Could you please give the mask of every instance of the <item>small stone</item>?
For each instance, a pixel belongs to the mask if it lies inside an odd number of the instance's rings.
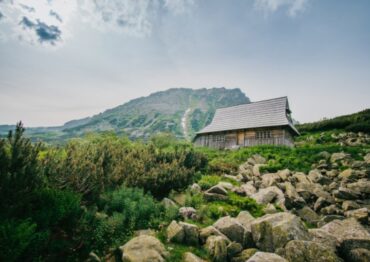
[[[174,219],[167,228],[167,241],[170,242],[183,243],[185,236],[185,232],[183,227],[178,224]]]

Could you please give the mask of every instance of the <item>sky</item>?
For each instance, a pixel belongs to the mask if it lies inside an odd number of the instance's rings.
[[[70,120],[90,116],[124,103],[132,99],[174,87],[203,88],[219,87],[239,88],[253,101],[283,96],[288,96],[294,118],[301,122],[308,122],[356,112],[370,107],[370,1],[366,0],[143,0],[0,0],[0,124],[14,124],[21,119],[28,126],[48,126],[61,125]]]

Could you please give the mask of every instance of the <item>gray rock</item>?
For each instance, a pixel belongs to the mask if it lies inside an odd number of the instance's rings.
[[[179,225],[183,228],[184,232],[184,243],[190,245],[198,245],[199,243],[199,229],[196,225],[183,222],[179,222]]]
[[[291,240],[309,240],[310,236],[307,230],[302,222],[299,217],[287,212],[281,212],[283,213],[278,213],[264,216],[260,218],[258,218],[251,224],[251,228],[253,239],[256,245],[260,250],[272,252],[276,249],[286,246],[284,245]]]
[[[174,220],[173,220],[167,228],[166,232],[167,234],[167,241],[170,242],[183,243],[185,238],[185,233],[184,228],[180,225]]]
[[[334,249],[328,248],[324,245],[310,241],[294,240],[288,242],[285,248],[285,256],[289,261],[300,262],[312,261],[319,262],[341,262],[341,260],[336,254]]]
[[[205,192],[203,195],[204,199],[208,201],[224,201],[228,199],[228,196],[226,195],[213,193]]]
[[[360,205],[353,201],[347,200],[345,201],[343,201],[342,206],[343,211],[347,211],[355,209],[359,209],[360,207]]]
[[[366,179],[361,179],[358,181],[353,183],[347,184],[347,188],[352,190],[356,192],[357,194],[361,193],[366,194],[370,194],[370,181]]]
[[[306,203],[304,199],[300,196],[294,187],[290,182],[285,182],[284,186],[285,188],[285,194],[284,192],[285,200],[285,204],[288,209],[296,208],[300,208],[304,206]]]
[[[197,194],[202,192],[200,191],[202,191],[200,186],[198,185],[200,184],[195,183],[191,185],[190,190],[191,194],[194,194],[192,195]]]
[[[247,262],[287,262],[289,261],[285,259],[278,255],[273,253],[261,252],[256,252],[253,256],[246,261]]]
[[[226,189],[223,187],[219,185],[216,185],[212,187],[205,192],[207,193],[209,193],[222,195],[228,196],[226,195],[228,194]]]
[[[258,249],[254,248],[249,248],[244,250],[239,254],[230,260],[233,262],[244,262],[248,260],[250,258],[257,252],[258,252]]]
[[[229,242],[230,242],[226,236],[219,231],[219,230],[212,226],[210,226],[200,229],[200,239],[201,243],[205,243],[208,238],[208,237],[213,236],[220,236],[224,238]]]
[[[280,182],[282,181],[280,177],[277,173],[270,173],[262,175],[262,187],[267,188],[265,187],[275,186]]]
[[[245,195],[250,197],[251,196],[257,192],[256,188],[253,186],[253,182],[251,181],[250,181],[245,184],[241,185],[241,188],[245,191]]]
[[[178,205],[172,200],[168,198],[163,198],[162,203],[166,209],[171,208],[178,208]]]
[[[318,214],[311,209],[310,207],[306,206],[301,209],[297,210],[297,215],[304,221],[310,224],[315,225],[316,225],[320,218]]]
[[[213,262],[222,262],[227,261],[227,242],[224,237],[218,236],[210,236],[209,238],[208,236],[205,246],[205,248],[208,252],[211,257]]]
[[[334,191],[333,194],[336,198],[348,200],[355,200],[359,198],[360,197],[360,193],[359,193],[354,190],[347,188],[343,187],[339,187],[338,190]]]
[[[310,229],[308,230],[310,234],[312,237],[312,241],[313,241],[320,244],[332,249],[333,249],[335,252],[336,248],[337,241],[335,237],[329,233],[319,228],[314,228],[316,229]]]
[[[347,257],[349,262],[369,262],[370,260],[370,250],[368,249],[362,248],[358,248],[356,249],[352,249],[349,253]]]
[[[333,153],[331,156],[330,161],[333,163],[346,159],[350,158],[350,155],[343,152],[339,152],[341,153]]]
[[[369,212],[367,208],[361,208],[359,209],[351,210],[344,213],[345,216],[348,217],[352,217],[359,221],[360,223],[367,224],[368,222],[369,216]]]
[[[254,217],[247,211],[241,211],[236,218],[236,219],[241,225],[247,229],[249,229],[251,224],[254,220]]]
[[[207,262],[194,254],[190,252],[185,252],[183,256],[183,260],[181,261],[186,262]]]
[[[221,218],[215,222],[213,226],[226,236],[232,241],[239,243],[245,247],[251,244],[247,241],[251,239],[251,232],[246,229],[238,220],[229,216],[226,216]]]
[[[256,193],[251,196],[251,198],[255,199],[257,203],[262,204],[274,203],[280,206],[281,208],[285,209],[285,198],[283,193],[280,189],[275,186],[265,188],[261,189]]]
[[[242,245],[240,243],[234,242],[232,242],[228,244],[227,249],[227,255],[229,259],[230,259],[240,253],[243,249]]]
[[[184,219],[188,218],[195,219],[196,217],[196,210],[192,207],[181,207],[179,210],[179,212],[180,216],[184,218]]]
[[[152,236],[143,235],[134,238],[129,241],[124,245],[120,247],[122,254],[122,261],[125,262],[164,262],[166,257],[168,256],[168,252],[166,250],[164,246],[159,240]]]
[[[361,248],[370,250],[370,233],[359,223],[353,218],[349,218],[344,220],[335,220],[323,226],[321,229],[334,236],[337,240],[338,245],[340,249],[338,249],[341,253],[346,259],[350,259],[349,255],[351,250]]]

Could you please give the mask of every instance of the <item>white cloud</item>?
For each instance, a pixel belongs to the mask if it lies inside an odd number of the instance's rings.
[[[188,12],[194,4],[194,0],[19,0],[15,1],[11,0],[0,0],[0,4],[2,17],[1,21],[7,26],[6,30],[10,29],[13,36],[25,42],[32,44],[39,44],[51,46],[58,46],[71,36],[72,27],[70,23],[75,14],[78,14],[77,18],[96,29],[104,31],[112,31],[127,34],[132,36],[143,37],[149,36],[152,32],[156,19],[165,11],[175,15],[183,14]],[[0,27],[2,31],[6,27]]]
[[[189,12],[191,9],[195,4],[194,0],[164,0],[164,7],[168,9],[171,12],[176,15],[177,14],[181,14]]]
[[[283,8],[287,9],[287,14],[292,17],[294,17],[299,13],[304,11],[309,0],[255,0],[254,5],[256,9],[264,11],[266,13],[272,13],[276,11],[281,8]]]
[[[61,0],[21,0],[15,1],[9,0],[5,0],[0,2],[2,12],[6,18],[2,27],[11,31],[11,37],[14,37],[31,44],[40,44],[50,46],[54,46],[63,42],[70,36],[70,31],[68,27],[70,20],[77,9],[77,5],[75,1]],[[62,19],[56,19],[56,15]]]

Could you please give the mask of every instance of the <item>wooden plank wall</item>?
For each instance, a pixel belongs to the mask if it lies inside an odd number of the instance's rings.
[[[262,129],[254,129],[242,130],[244,133],[244,144],[238,145],[238,134],[240,134],[240,130],[238,131],[230,131],[199,135],[194,142],[197,146],[203,146],[220,149],[228,148],[232,148],[240,146],[251,146],[267,144],[274,145],[279,145],[294,146],[294,141],[293,137],[290,132],[290,131],[284,128],[264,128]],[[271,131],[271,138],[262,138],[256,139],[256,131],[267,131],[265,130]]]

